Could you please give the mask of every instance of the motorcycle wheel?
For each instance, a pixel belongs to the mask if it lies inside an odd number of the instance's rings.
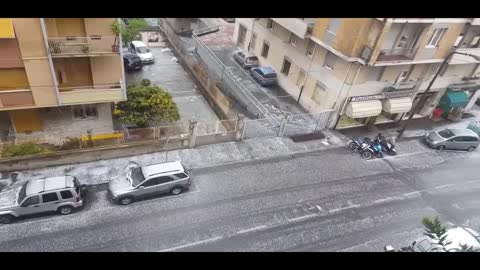
[[[385,155],[381,152],[376,153],[374,154],[376,158],[383,158],[384,156]]]
[[[391,156],[395,156],[397,154],[396,151],[391,150],[387,152],[389,153],[388,154]]]
[[[349,144],[349,148],[352,150],[356,149],[358,146],[358,144],[354,142],[350,142]]]
[[[368,151],[364,151],[366,152],[362,152],[361,157],[367,160],[368,160],[372,158],[372,153]]]

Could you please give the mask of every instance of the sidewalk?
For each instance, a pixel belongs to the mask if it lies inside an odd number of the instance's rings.
[[[480,120],[480,106],[476,105],[472,108],[464,118],[457,122],[449,121],[451,120],[442,119],[437,122],[428,118],[413,119],[407,128],[403,136],[404,139],[414,138],[423,136],[428,132],[432,130],[440,130],[448,128],[465,128],[472,122]],[[382,133],[387,138],[392,136],[396,137],[398,134],[397,130],[401,128],[398,123],[390,123],[388,124],[383,124],[376,126],[369,130],[365,127],[353,128],[338,131],[349,138],[360,136],[366,136],[373,137],[380,133]]]
[[[136,156],[91,162],[72,164],[18,172],[18,176],[13,175],[14,181],[12,181],[12,173],[1,173],[0,186],[4,185],[4,190],[15,188],[20,186],[26,181],[31,179],[69,174],[75,176],[84,184],[91,185],[106,183],[111,179],[124,174],[128,168],[136,163],[142,165],[180,160],[188,169],[197,169],[211,167],[233,163],[244,162],[290,156],[296,154],[325,150],[340,147],[345,147],[349,141],[346,137],[335,131],[324,130],[325,139],[307,141],[294,143],[289,137],[278,137],[258,138],[250,139],[239,142],[234,142],[215,144],[186,149],[175,150],[166,152],[159,152]]]

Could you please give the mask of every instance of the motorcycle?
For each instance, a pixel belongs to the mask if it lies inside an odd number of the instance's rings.
[[[362,158],[367,159],[367,160],[372,158],[374,154],[374,151],[372,147],[371,146],[371,140],[367,137],[365,137],[362,142],[359,146],[358,149],[360,153]]]
[[[384,156],[383,152],[383,148],[381,144],[379,139],[374,139],[370,144],[370,148],[372,149],[373,153],[374,156],[378,158],[383,158]]]
[[[391,141],[388,141],[380,134],[374,139],[378,140],[383,148],[384,151],[388,153],[387,154],[391,156],[395,156],[397,153],[395,146]]]
[[[359,150],[362,144],[363,142],[364,144],[364,140],[360,139],[362,138],[356,137],[354,138],[353,138],[352,142],[349,143],[349,148],[352,150]]]

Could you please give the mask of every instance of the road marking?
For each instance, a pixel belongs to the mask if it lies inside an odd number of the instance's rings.
[[[448,184],[444,185],[434,187],[437,189],[442,189],[443,188],[455,186],[455,184]]]
[[[420,195],[421,191],[415,191],[413,192],[405,193],[402,195],[406,196],[415,195],[417,194]]]
[[[472,180],[470,181],[465,182],[467,183],[475,183],[480,182],[480,180]]]
[[[332,213],[348,209],[353,208],[361,206],[357,204],[358,205],[353,205],[345,207],[333,209],[328,211],[330,212],[328,213]]]
[[[397,197],[387,197],[385,198],[376,200],[375,203],[378,203],[390,201],[398,199],[401,199]]]
[[[306,219],[312,217],[317,216],[317,214],[309,214],[311,215],[307,215],[294,218],[288,219],[286,219],[290,222],[294,222],[300,220]]]
[[[237,234],[241,234],[255,231],[267,228],[267,226],[265,225],[261,225],[256,227],[251,228],[238,231]]]
[[[391,159],[395,158],[408,156],[413,155],[427,153],[433,152],[431,151],[423,151],[421,152],[416,152],[403,154],[392,156],[386,156],[386,155],[382,158],[373,158],[366,161],[376,161],[386,159]]]
[[[316,205],[316,208],[320,211],[318,212],[322,212],[323,211],[321,207],[318,205]]]
[[[172,251],[180,249],[194,246],[207,243],[213,242],[219,240],[223,238],[222,236],[218,236],[216,237],[207,239],[195,242],[182,245],[174,247],[161,250],[157,251],[158,252],[165,252]]]

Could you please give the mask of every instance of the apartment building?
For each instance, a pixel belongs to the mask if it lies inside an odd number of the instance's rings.
[[[117,44],[121,44],[121,37],[116,37],[111,30],[111,24],[117,19],[111,18],[4,18],[0,20],[0,137],[34,136],[46,134],[59,137],[84,135],[90,130],[94,133],[113,133],[112,104],[126,99],[125,81],[122,54]]]
[[[480,56],[480,20],[472,18],[450,19],[351,18],[237,18],[234,37],[239,47],[254,52],[259,58],[261,64],[271,66],[277,71],[279,84],[308,111],[315,112],[334,109],[338,115],[328,124],[332,128],[342,128],[387,123],[405,119],[423,95],[432,77],[452,50],[456,50]],[[414,118],[430,116],[437,106],[448,103],[444,109],[451,119],[458,119],[473,106],[480,94],[478,77],[480,61],[468,56],[454,54],[447,68],[441,71],[440,75],[432,86],[426,102],[420,105],[422,109]]]

